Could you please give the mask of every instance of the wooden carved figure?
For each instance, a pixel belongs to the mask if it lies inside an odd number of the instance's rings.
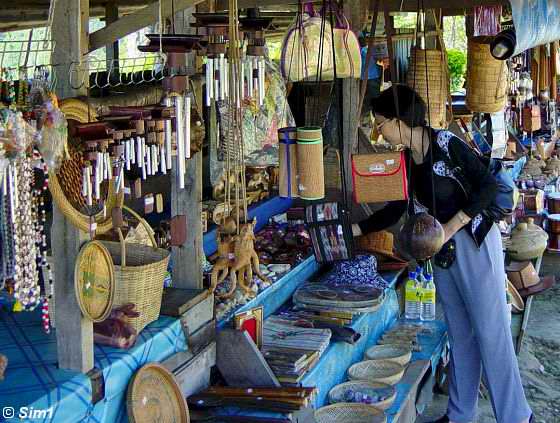
[[[260,264],[259,259],[254,247],[255,236],[254,231],[256,224],[256,217],[253,221],[242,225],[239,233],[234,242],[234,251],[235,261],[230,272],[230,278],[234,287],[238,284],[245,293],[251,296],[255,295],[251,288],[253,281],[253,273],[260,279],[265,282],[270,282],[260,271]]]
[[[226,278],[230,273],[230,268],[233,262],[232,258],[233,250],[233,237],[227,233],[223,233],[220,226],[217,231],[217,243],[218,245],[217,252],[219,256],[212,269],[211,276],[211,285],[210,289],[213,293],[217,286],[226,279]],[[231,296],[235,290],[235,286],[234,284],[226,294],[219,296],[221,298],[227,298]]]
[[[4,380],[4,374],[8,364],[8,360],[6,356],[1,354],[0,355],[0,381]]]

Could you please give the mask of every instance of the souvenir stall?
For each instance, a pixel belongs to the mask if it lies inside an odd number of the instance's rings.
[[[353,10],[351,3],[322,2],[288,5],[289,13],[242,0],[217,1],[159,0],[108,23],[106,27],[87,35],[83,31],[95,1],[52,0],[48,24],[53,41],[52,67],[34,66],[31,73],[0,73],[0,259],[0,406],[40,411],[54,422],[198,421],[251,422],[414,422],[436,383],[442,382],[440,363],[447,358],[447,332],[436,304],[431,258],[443,246],[443,229],[436,219],[423,211],[407,217],[397,229],[354,238],[351,225],[356,215],[388,201],[406,201],[414,209],[403,152],[360,127],[360,116],[368,84],[358,77],[375,59],[390,63],[391,83],[404,82],[415,88],[430,106],[429,121],[436,128],[449,128],[479,151],[487,140],[494,158],[506,147],[512,162],[501,162],[495,173],[515,175],[521,195],[515,214],[513,202],[504,206],[509,286],[514,309],[526,312],[513,319],[519,346],[526,328],[532,295],[553,282],[537,276],[544,248],[555,249],[555,196],[556,156],[544,164],[538,161],[554,154],[556,88],[533,105],[531,74],[545,85],[556,78],[557,46],[547,47],[536,60],[541,69],[535,75],[525,53],[504,62],[492,57],[492,37],[500,31],[501,9],[490,7],[470,10],[478,23],[470,42],[466,112],[459,117],[449,91],[449,78],[441,25],[443,12],[407,2],[405,7],[418,13],[416,33],[410,52],[397,51],[392,2],[373,2],[367,10]],[[105,46],[114,49],[120,37],[155,24],[137,48],[147,66],[126,68],[126,59],[116,58],[102,68],[87,53]],[[269,36],[283,28],[279,64],[269,56]],[[362,58],[356,32],[369,32],[367,54]],[[493,139],[483,135],[482,114],[491,114]],[[543,222],[544,196],[533,189],[547,191],[547,233],[537,226]],[[511,198],[515,189],[504,181],[504,196]],[[409,57],[403,72],[395,57]],[[540,180],[538,172],[554,175]],[[516,157],[526,150],[530,159]]]

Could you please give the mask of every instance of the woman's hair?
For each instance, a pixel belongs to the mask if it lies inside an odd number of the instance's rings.
[[[398,103],[398,116],[395,103],[395,99],[392,87],[385,90],[377,97],[372,101],[372,109],[375,114],[379,114],[388,119],[397,118],[405,123],[411,128],[426,125],[426,104],[418,94],[411,88],[402,84],[396,84],[396,100]]]

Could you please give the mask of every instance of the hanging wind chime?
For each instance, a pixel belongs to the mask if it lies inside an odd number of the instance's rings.
[[[225,167],[225,209],[220,226],[217,231],[217,237],[219,257],[212,271],[211,278],[211,289],[215,290],[218,284],[228,276],[230,280],[229,290],[225,293],[218,294],[218,298],[229,298],[234,294],[238,284],[246,295],[255,296],[252,286],[254,274],[262,280],[268,282],[267,278],[261,274],[259,266],[259,259],[254,247],[256,219],[248,223],[247,196],[244,157],[243,120],[245,92],[245,72],[243,64],[243,46],[240,29],[240,24],[236,0],[229,0],[228,29],[228,42],[226,76],[226,81],[228,92],[224,98],[227,105],[226,150]],[[233,174],[233,178],[228,177]]]

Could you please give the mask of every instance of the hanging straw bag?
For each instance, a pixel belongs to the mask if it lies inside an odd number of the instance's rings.
[[[405,154],[402,152],[373,153],[367,154],[354,154],[352,157],[352,173],[354,201],[357,203],[375,203],[400,200],[404,200],[408,198],[408,190],[406,166]]]
[[[306,80],[313,80],[323,75],[333,74],[333,47],[331,25],[323,18],[316,14],[311,3],[306,3],[304,13],[298,14],[295,21],[288,30],[282,44],[281,57],[281,69],[283,78],[292,82]]]
[[[337,8],[335,16],[336,23],[333,29],[334,41],[334,52],[336,67],[337,78],[360,78],[361,68],[362,65],[361,50],[357,36],[351,29],[348,20],[341,10]],[[326,72],[321,79],[326,80],[330,80],[334,79],[334,72]],[[320,15],[325,16],[324,8]]]
[[[438,129],[446,129],[451,119],[448,119],[447,113],[446,102],[449,102],[449,110],[452,106],[450,88],[450,81],[445,46],[439,25],[439,21],[434,11],[432,10],[436,24],[436,30],[439,43],[439,48],[435,49],[421,49],[417,47],[412,47],[409,62],[409,68],[407,74],[407,85],[415,90],[421,97],[428,107],[426,111],[429,126]]]
[[[144,227],[148,233],[152,247],[140,244],[126,243],[119,227],[117,231],[120,242],[106,241],[100,241],[109,253],[114,264],[115,279],[114,308],[131,302],[136,306],[135,310],[140,313],[139,317],[131,319],[125,318],[139,333],[145,326],[159,318],[165,277],[169,261],[169,251],[157,247],[153,231],[147,222],[139,215],[124,205],[123,209],[133,215]]]
[[[496,113],[502,111],[506,105],[507,95],[507,66],[506,61],[498,60],[493,57],[490,51],[490,43],[493,39],[493,37],[480,36],[469,39],[468,44],[467,75],[467,84],[466,105],[470,111],[482,113]]]

